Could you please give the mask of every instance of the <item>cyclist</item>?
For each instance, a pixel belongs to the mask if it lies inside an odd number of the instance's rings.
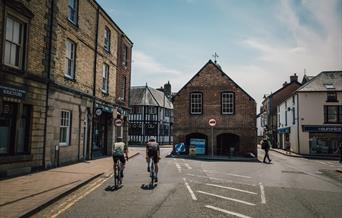
[[[122,141],[122,137],[118,137],[116,143],[114,143],[112,154],[113,159],[114,163],[114,169],[116,164],[118,160],[120,160],[122,164],[121,177],[123,177],[123,171],[125,168],[125,164],[127,159],[128,162],[128,149],[127,145],[123,142]],[[126,159],[125,158],[126,155]]]
[[[147,167],[147,171],[150,172],[150,167],[149,169],[150,164],[149,162],[152,157],[155,164],[155,171],[156,173],[155,182],[158,182],[158,164],[160,157],[160,150],[159,145],[154,137],[150,137],[148,142],[146,146],[146,160],[148,165]]]

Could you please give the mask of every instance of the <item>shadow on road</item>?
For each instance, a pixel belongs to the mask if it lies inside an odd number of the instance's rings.
[[[111,192],[120,190],[123,186],[121,185],[116,188],[115,188],[114,184],[113,186],[107,186],[105,189],[105,191],[110,191]]]
[[[141,189],[146,190],[153,190],[156,186],[157,188],[157,184],[151,185],[153,184],[142,184],[141,187]]]

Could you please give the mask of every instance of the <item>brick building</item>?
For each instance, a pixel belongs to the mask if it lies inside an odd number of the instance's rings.
[[[196,146],[196,152],[199,154],[205,154],[224,155],[246,155],[251,152],[256,155],[257,151],[256,146],[256,105],[255,100],[222,71],[221,67],[210,60],[173,98],[174,110],[174,117],[173,134],[174,144],[184,142],[188,153],[190,144]],[[209,119],[216,119],[216,125],[213,130],[213,136],[211,129],[208,124]]]
[[[4,43],[0,43],[2,55],[1,64],[1,85],[2,94],[0,98],[1,108],[1,134],[6,135],[8,139],[1,141],[1,147],[10,147],[10,151],[1,148],[1,161],[8,159],[7,164],[0,163],[0,171],[4,171],[9,176],[9,168],[30,170],[36,167],[51,167],[111,153],[111,145],[117,136],[123,136],[127,142],[128,125],[126,121],[122,127],[115,127],[113,120],[118,119],[127,120],[128,112],[128,97],[130,82],[132,42],[100,6],[96,1],[64,0],[35,0],[29,1],[23,0],[13,1],[1,0],[0,20],[5,18],[4,24],[0,28],[5,28],[5,34],[0,36],[5,44],[19,47],[19,58],[11,58],[11,48],[4,47]],[[6,35],[11,24],[13,28],[12,35],[18,34],[19,41]],[[16,151],[19,142],[25,144],[25,153]],[[9,121],[3,118],[8,116],[4,112],[13,113],[13,121]],[[19,126],[26,131],[22,140],[23,133],[14,130]],[[13,90],[12,95],[8,96],[9,90]],[[19,28],[19,34],[14,28]],[[12,158],[13,154],[18,160]]]
[[[290,76],[290,82],[284,82],[282,87],[275,92],[267,96],[265,94],[260,111],[261,121],[262,125],[265,129],[264,133],[268,135],[270,138],[273,147],[277,147],[277,122],[278,118],[277,113],[277,106],[293,94],[293,92],[301,86],[301,83],[298,82],[298,77],[295,73],[294,75]]]

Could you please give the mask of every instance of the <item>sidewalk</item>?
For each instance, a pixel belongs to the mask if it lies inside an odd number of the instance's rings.
[[[56,168],[27,175],[0,181],[0,217],[19,217],[57,198],[73,191],[92,180],[104,174],[111,174],[113,164],[112,157],[104,157],[104,158],[78,163],[63,167]],[[132,151],[128,154],[130,159],[140,153]]]

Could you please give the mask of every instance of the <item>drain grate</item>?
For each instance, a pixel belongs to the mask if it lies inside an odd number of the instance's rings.
[[[306,173],[299,171],[287,171],[283,170],[282,173],[287,173],[300,174],[306,174]]]

